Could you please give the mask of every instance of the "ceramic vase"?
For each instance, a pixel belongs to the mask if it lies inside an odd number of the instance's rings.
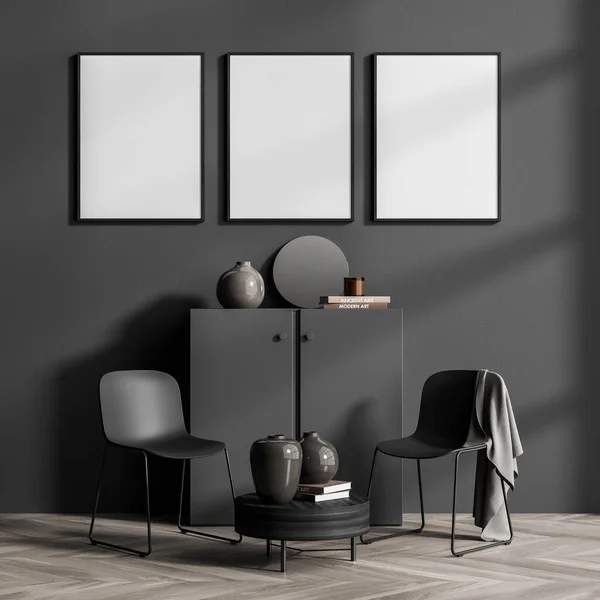
[[[217,284],[217,297],[220,304],[225,308],[258,308],[264,299],[265,292],[265,288],[263,279],[260,273],[254,269],[249,261],[236,262],[236,265],[221,275]]]
[[[255,441],[250,449],[250,460],[253,479],[256,492],[262,502],[269,504],[285,504],[291,502],[296,492],[302,467],[302,448],[296,440],[288,439],[283,434],[272,434],[266,438]]]
[[[339,459],[337,451],[333,445],[319,437],[318,432],[304,432],[303,436],[300,441],[303,456],[300,483],[305,484],[324,484],[330,482],[338,471],[339,463]]]

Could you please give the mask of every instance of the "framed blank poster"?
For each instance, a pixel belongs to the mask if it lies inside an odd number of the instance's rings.
[[[79,99],[78,105],[79,115],[79,221],[201,221],[203,217],[203,142],[202,138],[203,54],[79,54],[78,59]]]
[[[500,220],[499,203],[499,54],[375,54],[375,123],[374,127],[375,171],[375,220],[380,221],[496,221]]]
[[[228,164],[228,218],[232,220],[255,221],[351,221],[353,217],[353,54],[228,54],[228,92],[229,141]]]

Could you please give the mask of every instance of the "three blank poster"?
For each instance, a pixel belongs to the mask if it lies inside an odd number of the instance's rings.
[[[229,97],[229,166],[229,219],[234,220],[335,220],[348,221],[352,219],[352,150],[353,62],[351,54],[229,54],[228,59]]]
[[[145,55],[81,54],[79,58],[79,220],[202,220],[202,55]]]
[[[376,220],[462,220],[495,221],[499,219],[499,106],[499,56],[495,54],[378,54],[375,58],[375,216]]]
[[[353,54],[228,54],[228,216],[230,220],[310,220],[352,221],[353,212]],[[499,54],[376,54],[375,59],[374,139],[375,167],[375,219],[382,221],[440,220],[459,221],[498,221],[499,215]],[[203,220],[203,58],[201,54],[79,54],[79,220]]]

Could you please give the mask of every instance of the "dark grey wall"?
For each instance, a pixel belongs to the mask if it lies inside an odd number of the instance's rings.
[[[0,511],[90,511],[101,446],[96,391],[99,375],[115,368],[157,367],[187,380],[188,308],[217,305],[214,290],[219,274],[239,259],[268,267],[270,257],[283,243],[302,234],[327,235],[345,250],[355,274],[367,276],[368,291],[393,294],[395,306],[405,308],[405,421],[409,432],[415,423],[421,386],[428,374],[440,369],[484,367],[502,372],[508,384],[525,448],[513,509],[519,511],[592,511],[600,508],[600,482],[595,431],[600,412],[595,383],[597,347],[598,247],[596,228],[598,185],[596,174],[599,91],[596,82],[598,3],[554,0],[252,0],[8,0],[0,3],[0,116],[0,255],[2,332],[0,336]],[[79,225],[73,222],[72,84],[69,58],[78,52],[205,51],[206,57],[206,222],[199,225]],[[356,222],[345,225],[236,225],[224,223],[223,114],[224,53],[231,51],[352,51],[356,53]],[[495,225],[374,224],[370,222],[370,54],[377,51],[502,51],[502,222]],[[451,462],[424,465],[427,510],[450,510]],[[132,497],[131,461],[120,461],[119,492]],[[407,509],[414,510],[414,467],[406,465]],[[468,510],[472,473],[462,481],[461,509]],[[164,491],[172,481],[159,469],[155,481]]]

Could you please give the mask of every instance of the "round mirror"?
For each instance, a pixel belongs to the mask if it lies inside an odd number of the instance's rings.
[[[284,246],[279,252],[274,262],[273,271],[274,282],[280,294],[293,305],[304,308],[318,308],[321,296],[339,295],[343,293],[344,280],[349,274],[349,267],[346,257],[340,248],[328,239],[317,236],[305,236],[295,239]]]

